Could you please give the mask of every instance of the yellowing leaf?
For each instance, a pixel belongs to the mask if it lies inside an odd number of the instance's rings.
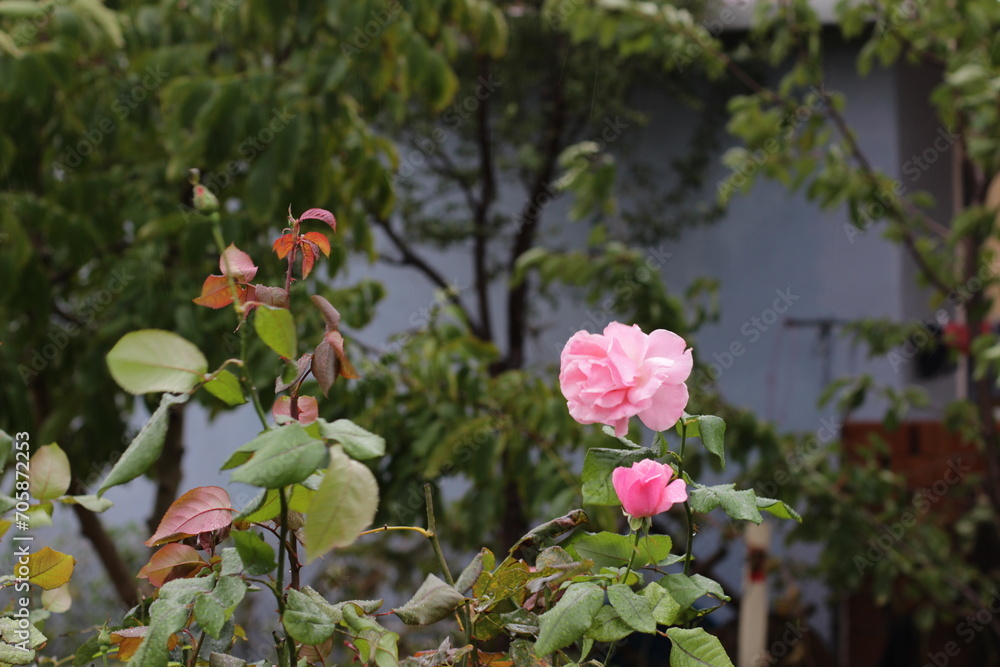
[[[49,547],[45,547],[39,551],[29,556],[28,570],[29,574],[29,582],[37,585],[46,590],[51,590],[62,586],[70,581],[76,561],[72,556],[54,550]]]

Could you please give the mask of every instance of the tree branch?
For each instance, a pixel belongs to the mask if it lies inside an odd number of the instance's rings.
[[[373,219],[378,226],[382,228],[391,242],[400,253],[401,258],[395,262],[410,266],[416,269],[435,285],[445,291],[447,300],[458,308],[467,325],[478,335],[479,328],[473,320],[470,314],[461,301],[455,286],[451,283],[425,259],[416,253],[402,237],[394,230],[389,222],[372,212]]]
[[[566,102],[558,70],[551,70],[549,87],[552,98],[551,110],[549,114],[547,132],[543,142],[544,150],[542,163],[536,173],[527,201],[520,214],[516,233],[508,264],[509,271],[513,274],[518,259],[533,246],[544,203],[541,198],[551,186],[557,160],[562,148],[563,131],[567,120]],[[524,361],[524,350],[528,327],[528,296],[530,281],[526,276],[517,286],[512,288],[508,295],[507,313],[508,341],[509,347],[507,356],[503,363],[503,369],[522,368]]]
[[[474,268],[474,282],[478,304],[479,323],[481,327],[480,338],[486,341],[492,341],[492,327],[489,297],[489,280],[487,262],[487,249],[489,237],[489,212],[496,196],[496,186],[493,162],[489,96],[485,96],[478,108],[477,139],[479,154],[480,194],[474,214],[474,226],[475,230],[473,254]],[[488,81],[490,74],[490,60],[486,57],[481,55],[478,59],[480,78]]]

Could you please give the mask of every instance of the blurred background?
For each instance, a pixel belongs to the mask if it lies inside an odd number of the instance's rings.
[[[291,297],[303,341],[319,341],[323,327],[307,296],[321,293],[341,311],[350,356],[363,378],[337,382],[319,412],[328,421],[347,416],[387,439],[390,454],[375,468],[383,492],[378,522],[424,524],[423,483],[434,485],[442,536],[459,567],[484,544],[501,554],[533,525],[579,506],[583,453],[607,437],[570,419],[557,384],[559,352],[571,334],[619,321],[681,333],[694,350],[690,414],[721,414],[727,421],[728,469],[705,458],[692,473],[715,483],[734,482],[795,506],[805,521],[775,523],[748,551],[743,528],[720,513],[703,517],[695,571],[720,580],[734,599],[710,621],[734,657],[739,614],[760,616],[768,651],[739,665],[1000,665],[997,562],[1000,472],[994,415],[997,342],[993,303],[1000,259],[994,259],[1000,166],[1000,5],[995,0],[682,2],[615,0],[159,0],[0,0],[0,429],[30,432],[34,445],[57,441],[73,462],[75,493],[92,492],[156,405],[120,391],[103,357],[123,334],[142,327],[173,330],[199,346],[214,369],[248,340],[256,383],[269,409],[280,362],[244,327],[234,333],[231,314],[192,304],[219,260],[208,223],[192,206],[191,167],[222,203],[224,236],[253,257],[261,284],[278,284],[284,270],[269,248],[293,214],[321,206],[338,218],[331,256]],[[73,608],[52,619],[64,655],[142,592],[135,573],[150,555],[142,544],[176,496],[197,485],[224,485],[238,507],[253,495],[216,470],[260,429],[249,405],[232,409],[205,392],[172,413],[163,457],[152,476],[108,492],[116,506],[98,515],[79,505],[34,508],[40,537],[79,558]],[[314,586],[343,595],[405,600],[434,565],[431,550],[419,539],[377,537],[309,567]],[[633,643],[618,652],[619,664],[661,665],[664,648]],[[612,530],[624,526],[620,513],[593,508],[591,524]],[[679,536],[683,523],[667,514],[654,529]],[[426,647],[429,635],[404,636],[410,650]],[[766,595],[742,596],[749,581],[763,582]],[[635,423],[632,438],[651,440]]]

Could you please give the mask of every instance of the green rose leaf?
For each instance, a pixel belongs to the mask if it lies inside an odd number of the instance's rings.
[[[593,623],[585,635],[590,640],[604,643],[616,642],[630,635],[635,631],[620,616],[612,606],[608,605],[600,608],[594,619]]]
[[[793,508],[782,501],[770,498],[756,496],[756,507],[777,517],[784,519],[793,519],[801,524],[802,518]]]
[[[702,575],[687,576],[682,573],[667,574],[656,583],[665,589],[683,609],[688,609],[697,600],[706,595],[710,595],[720,600],[728,601],[730,598],[724,592],[720,584]]]
[[[604,567],[619,568],[626,566],[630,560],[634,545],[634,537],[607,532],[595,533],[579,532],[563,545],[571,555],[579,560],[592,560],[597,570]],[[669,564],[676,561],[680,558],[671,555],[672,541],[670,537],[665,535],[650,535],[639,540],[637,555],[633,564],[635,568],[653,564]]]
[[[582,637],[592,625],[597,614],[604,604],[604,590],[593,583],[583,582],[570,585],[563,596],[552,609],[542,614],[539,618],[540,629],[535,648],[537,655],[543,656],[570,645]]]
[[[679,434],[686,432],[687,437],[699,437],[707,450],[718,458],[723,469],[726,467],[724,442],[725,422],[719,417],[711,415],[689,415],[685,413],[675,428]]]
[[[656,623],[653,617],[653,604],[648,598],[639,596],[624,584],[612,584],[607,590],[610,603],[623,621],[637,632],[652,634],[656,632]]]
[[[236,548],[243,563],[247,574],[253,576],[268,574],[276,568],[275,552],[272,546],[263,540],[261,536],[256,533],[248,531],[233,531],[231,536],[234,540]]]
[[[670,667],[734,667],[718,639],[710,635],[702,628],[689,629],[677,628],[671,628],[666,632],[673,646],[670,656]]]
[[[159,458],[166,435],[170,408],[174,405],[186,402],[190,396],[184,394],[177,396],[163,394],[159,405],[150,418],[133,440],[101,484],[97,492],[98,499],[107,489],[124,484],[145,473]]]
[[[333,440],[341,444],[348,455],[357,460],[363,460],[380,457],[385,454],[386,444],[382,437],[368,431],[347,419],[340,419],[331,423],[319,418],[321,436],[325,439]]]
[[[254,323],[255,329],[263,342],[283,358],[288,359],[294,359],[296,355],[297,337],[294,320],[289,310],[282,308],[276,308],[269,306],[260,306],[255,310]]]
[[[377,483],[372,473],[365,465],[351,459],[340,448],[336,447],[330,451],[330,463],[321,483],[312,498],[307,512],[303,529],[306,545],[306,561],[311,561],[336,547],[346,546],[352,543],[362,531],[370,525],[374,518],[379,499]]]
[[[256,450],[251,458],[233,472],[231,477],[232,481],[270,489],[275,489],[301,482],[316,472],[317,469],[325,465],[328,459],[328,449],[323,442],[308,435],[300,425],[293,423],[269,432],[247,444],[259,443],[263,438],[266,442]]]
[[[401,607],[393,610],[397,617],[408,625],[428,625],[448,617],[465,601],[465,597],[454,588],[431,573],[425,580],[410,600]]]
[[[55,442],[39,448],[30,459],[29,493],[38,500],[49,500],[57,498],[65,494],[69,487],[71,479],[71,473],[69,460],[66,454]]]
[[[120,339],[107,355],[106,361],[112,376],[123,389],[134,395],[156,392],[187,393],[201,381],[207,369],[207,360],[197,347],[179,335],[165,330],[148,329],[128,333]]]
[[[692,509],[698,512],[707,513],[719,507],[728,515],[734,519],[741,520],[748,520],[758,524],[762,523],[762,518],[757,508],[755,493],[751,490],[735,490],[735,484],[718,485],[709,487],[693,484],[689,492],[689,498]]]
[[[239,380],[236,375],[224,369],[217,372],[213,378],[204,384],[204,389],[230,406],[240,405],[246,402]]]
[[[320,645],[335,632],[336,624],[323,609],[310,595],[291,588],[288,593],[286,610],[283,619],[284,626],[290,636],[303,644],[312,645]]]

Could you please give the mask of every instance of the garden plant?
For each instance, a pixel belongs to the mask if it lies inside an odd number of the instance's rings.
[[[254,283],[259,269],[250,255],[223,239],[217,200],[193,173],[194,204],[218,245],[220,274],[207,276],[194,304],[212,309],[232,308],[236,328],[252,327],[256,337],[242,337],[240,353],[211,371],[201,350],[173,332],[148,328],[127,333],[107,355],[107,369],[123,389],[136,395],[161,393],[160,405],[92,495],[68,495],[71,462],[57,444],[40,447],[28,461],[22,435],[6,439],[4,462],[17,453],[16,495],[3,498],[4,529],[19,533],[58,503],[81,503],[99,512],[111,506],[102,494],[143,474],[160,458],[170,411],[202,389],[228,405],[251,403],[262,428],[258,436],[235,450],[223,466],[232,481],[260,489],[250,501],[236,508],[227,489],[214,485],[190,489],[172,503],[146,544],[157,549],[136,575],[149,583],[148,595],[122,617],[107,621],[82,642],[71,661],[80,666],[117,660],[145,667],[173,665],[235,667],[253,663],[283,667],[358,662],[383,666],[613,664],[615,646],[635,633],[659,634],[670,639],[670,665],[732,665],[719,641],[698,625],[701,619],[730,599],[717,582],[692,572],[697,514],[720,508],[735,520],[762,521],[761,510],[783,518],[799,518],[785,503],[727,485],[705,486],[693,481],[684,466],[695,440],[725,465],[722,419],[685,413],[693,353],[678,334],[612,322],[600,334],[579,331],[563,349],[559,382],[572,418],[583,424],[603,424],[607,446],[588,449],[582,471],[584,506],[622,506],[628,532],[590,532],[587,513],[579,508],[535,527],[499,555],[484,547],[455,577],[439,541],[430,486],[425,487],[427,526],[389,525],[371,527],[380,498],[371,468],[385,452],[385,440],[346,419],[324,420],[320,398],[303,393],[310,375],[324,397],[335,383],[359,378],[347,355],[336,306],[310,291],[306,279],[331,246],[327,235],[308,226],[337,227],[331,212],[314,207],[294,217],[272,246],[285,280],[276,286]],[[413,531],[427,537],[441,571],[429,574],[407,603],[385,612],[381,600],[329,600],[308,585],[302,568],[317,559],[336,559],[338,550],[361,538],[376,540],[392,531]],[[44,648],[46,619],[65,608],[66,585],[73,573],[74,557],[46,548],[30,555],[2,584],[21,596],[3,621],[0,663],[30,665]],[[428,625],[452,618],[456,623],[439,644],[409,657],[399,656],[398,635],[379,621],[387,613],[410,625]],[[269,347],[279,396],[266,411],[246,369],[250,344]],[[274,627],[240,627],[233,615],[250,596],[273,597]],[[667,511],[684,512],[685,543],[675,548],[669,536],[651,531],[652,517]],[[302,352],[295,316],[321,318],[325,332]],[[273,636],[273,653],[249,657],[241,644],[251,632]],[[636,416],[655,434],[649,447],[628,440],[630,419]]]

